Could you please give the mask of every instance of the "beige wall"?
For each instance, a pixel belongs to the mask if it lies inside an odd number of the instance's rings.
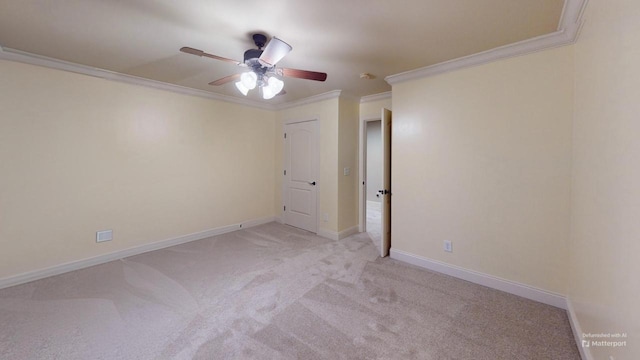
[[[571,162],[571,127],[573,96],[573,49],[565,47],[403,83],[393,86],[392,173],[393,194],[392,211],[392,248],[557,293],[566,295],[570,204]],[[443,240],[453,241],[453,253],[443,253]]]
[[[318,229],[333,232],[338,232],[338,165],[339,99],[335,98],[278,111],[276,116],[278,121],[275,145],[275,169],[276,189],[274,197],[276,205],[274,209],[276,214],[282,214],[282,195],[283,143],[283,127],[286,122],[306,121],[315,119],[319,121],[320,169],[318,184],[318,198],[320,209],[320,214],[328,214],[328,221],[319,220]]]
[[[391,97],[380,100],[364,102],[360,104],[360,120],[381,119],[381,109],[386,108],[390,110],[392,109],[392,98]]]
[[[338,171],[338,231],[346,230],[358,225],[358,191],[359,169],[358,165],[359,133],[359,101],[349,97],[341,97],[339,103],[339,122]],[[350,168],[350,175],[344,175],[344,168]]]
[[[640,297],[640,169],[640,20],[640,3],[636,1],[590,0],[585,15],[585,24],[575,48],[576,65],[573,152],[571,267],[569,297],[583,332],[590,333],[628,333],[627,347],[614,348],[590,347],[595,359],[640,359],[640,313],[637,308]]]
[[[0,210],[0,278],[90,257],[252,219],[274,216],[274,156],[275,113],[242,106],[135,86],[56,70],[0,60]],[[95,231],[113,228],[115,240],[99,244],[95,243]]]

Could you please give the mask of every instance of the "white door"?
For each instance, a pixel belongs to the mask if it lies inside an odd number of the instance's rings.
[[[382,174],[382,190],[380,190],[381,198],[381,216],[382,230],[381,253],[382,257],[388,256],[391,245],[391,128],[391,111],[387,109],[382,109],[381,119],[382,119],[381,127],[382,135],[382,146],[383,156],[382,161],[383,165]]]
[[[285,125],[285,134],[284,138],[285,144],[284,194],[283,215],[284,223],[296,227],[313,232],[317,232],[317,211],[316,207],[317,179],[317,120]]]

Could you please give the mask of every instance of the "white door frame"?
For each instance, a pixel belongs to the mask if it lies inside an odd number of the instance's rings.
[[[383,156],[383,169],[382,188],[384,192],[381,195],[382,204],[381,209],[381,223],[382,227],[381,252],[381,256],[385,257],[390,255],[391,243],[391,200],[392,192],[391,173],[392,121],[392,111],[384,107],[381,111],[382,122],[381,120],[381,128]]]
[[[364,118],[360,120],[360,138],[359,145],[360,143],[359,156],[359,199],[360,197],[359,206],[359,232],[366,232],[367,185],[366,172],[367,166],[366,162],[367,154],[367,123],[375,121],[379,121],[383,120],[379,116],[377,117]]]
[[[286,196],[287,186],[286,181],[284,181],[284,172],[288,159],[288,155],[286,150],[284,134],[285,134],[286,125],[307,122],[313,122],[315,127],[316,145],[314,150],[315,164],[315,170],[317,178],[316,180],[316,223],[315,232],[317,235],[320,222],[320,207],[319,194],[321,194],[322,185],[320,168],[320,130],[318,117],[313,117],[313,118],[302,120],[296,120],[290,119],[283,122],[281,130],[282,152],[282,165],[283,169],[281,169],[280,174],[282,181],[281,199],[280,214],[280,218],[283,224],[285,223],[284,209]]]

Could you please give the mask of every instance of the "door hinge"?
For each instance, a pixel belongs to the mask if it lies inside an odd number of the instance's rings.
[[[286,177],[286,170],[284,170],[284,174]]]
[[[284,211],[286,211],[286,206],[282,207],[284,208]]]
[[[284,134],[284,138],[286,139],[287,138],[287,134],[285,132]]]

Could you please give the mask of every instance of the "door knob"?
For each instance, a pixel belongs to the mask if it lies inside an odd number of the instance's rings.
[[[314,181],[312,182],[308,182],[309,185],[315,186],[316,184],[316,182]]]

